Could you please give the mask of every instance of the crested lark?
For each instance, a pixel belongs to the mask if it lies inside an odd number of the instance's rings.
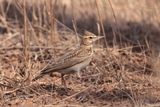
[[[61,74],[61,81],[63,85],[66,85],[64,78],[65,73],[66,74],[68,74],[72,73],[77,72],[79,73],[81,69],[87,66],[90,62],[92,58],[93,54],[93,42],[103,37],[101,35],[101,37],[94,35],[94,34],[87,31],[85,31],[85,35],[81,37],[81,39],[80,46],[76,49],[73,51],[66,54],[60,58],[57,62],[49,64],[43,69],[40,72],[33,80],[34,81],[42,77],[47,74],[50,74],[54,72],[57,72]]]

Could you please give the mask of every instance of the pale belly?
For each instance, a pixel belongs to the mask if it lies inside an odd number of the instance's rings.
[[[87,60],[81,63],[71,67],[60,72],[63,74],[67,74],[75,72],[79,72],[80,70],[84,68],[88,65],[90,64],[88,63],[90,63],[92,58],[88,58]]]

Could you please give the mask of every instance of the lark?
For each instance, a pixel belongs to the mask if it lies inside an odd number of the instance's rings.
[[[85,31],[84,36],[81,36],[80,43],[79,47],[72,51],[65,54],[60,58],[56,61],[58,62],[48,64],[46,67],[43,68],[33,80],[34,81],[38,79],[44,77],[42,76],[53,74],[51,73],[57,72],[61,74],[61,81],[62,85],[66,85],[65,78],[64,80],[64,75],[73,73],[77,72],[79,74],[80,71],[87,66],[91,62],[93,55],[93,43],[97,40],[103,37],[104,36],[97,36],[91,32]]]

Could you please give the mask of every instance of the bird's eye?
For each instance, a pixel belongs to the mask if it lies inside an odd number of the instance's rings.
[[[88,37],[91,39],[92,39],[92,37]]]

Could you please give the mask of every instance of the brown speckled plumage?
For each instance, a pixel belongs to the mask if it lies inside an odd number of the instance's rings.
[[[82,38],[81,36],[81,43],[79,47],[71,52],[67,53],[60,58],[57,62],[49,64],[43,69],[39,72],[39,74],[32,80],[34,81],[42,77],[47,74],[50,74],[54,72],[58,72],[61,73],[62,80],[62,84],[65,85],[65,82],[63,77],[66,73],[67,74],[75,72],[80,72],[80,70],[87,66],[90,62],[92,58],[93,54],[93,42],[100,38],[102,38],[95,35],[94,34],[89,32],[85,32],[85,34]]]

